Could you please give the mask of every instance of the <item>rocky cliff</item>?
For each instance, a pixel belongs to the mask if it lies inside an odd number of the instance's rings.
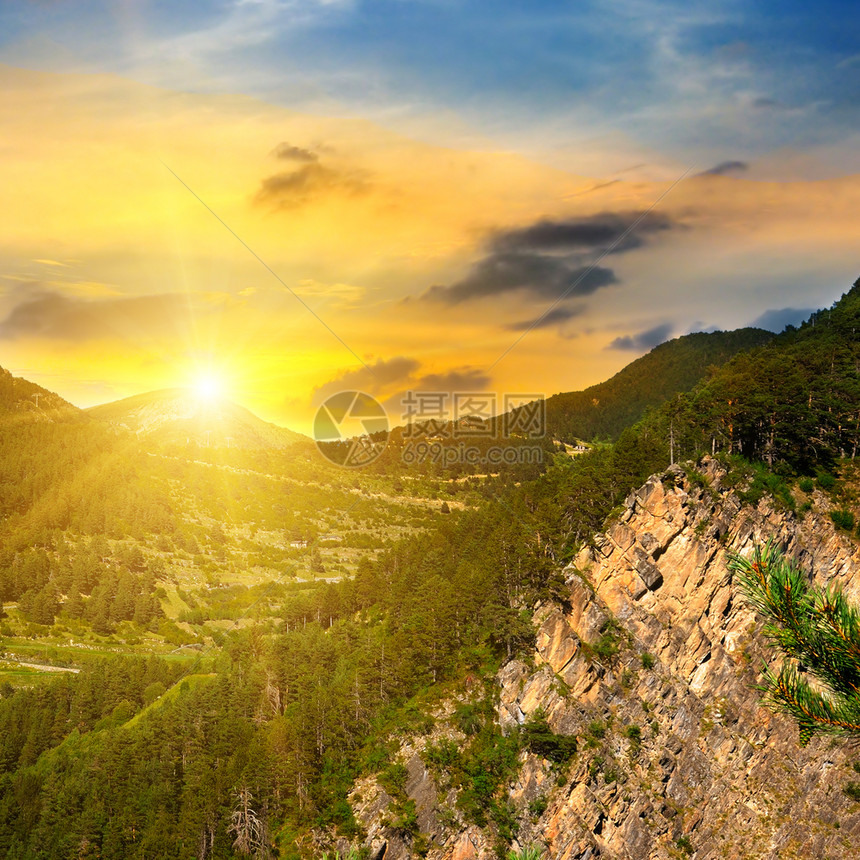
[[[816,494],[814,507],[801,518],[764,499],[753,509],[725,486],[726,474],[715,461],[705,460],[696,472],[674,467],[633,492],[609,529],[566,570],[567,600],[538,606],[536,649],[531,658],[509,661],[498,674],[497,717],[504,731],[543,715],[555,733],[578,737],[578,753],[563,767],[531,753],[521,753],[516,777],[507,787],[516,846],[536,845],[550,858],[589,860],[596,858],[846,858],[860,855],[860,797],[860,747],[817,737],[805,749],[798,748],[797,729],[786,719],[760,707],[754,686],[763,660],[772,658],[760,635],[761,623],[740,598],[726,565],[727,549],[748,553],[755,543],[774,538],[820,581],[839,582],[854,599],[860,600],[859,549],[851,540],[836,533],[827,514],[827,498]],[[402,744],[398,755],[406,770],[404,795],[414,803],[416,822],[408,836],[393,818],[394,800],[373,777],[359,783],[350,798],[374,856],[391,860],[425,854],[433,860],[468,860],[494,856],[495,825],[479,827],[464,818],[444,772],[428,767],[426,749],[441,736],[462,738],[448,720],[454,705],[440,709],[434,732]]]

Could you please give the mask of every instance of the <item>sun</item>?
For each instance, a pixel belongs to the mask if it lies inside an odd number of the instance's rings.
[[[192,389],[195,395],[199,400],[210,403],[214,402],[222,398],[224,394],[224,386],[222,380],[214,374],[206,373],[199,376],[195,379],[192,385]]]

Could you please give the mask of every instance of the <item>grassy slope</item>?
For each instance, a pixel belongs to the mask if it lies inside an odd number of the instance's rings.
[[[597,438],[616,439],[624,429],[639,420],[648,408],[658,406],[677,393],[691,390],[707,374],[709,367],[722,365],[740,352],[766,343],[774,337],[773,333],[760,329],[747,328],[729,332],[696,333],[677,338],[660,345],[644,356],[634,361],[610,379],[581,391],[557,394],[547,400],[547,430],[556,438],[571,442],[577,439],[591,440]]]

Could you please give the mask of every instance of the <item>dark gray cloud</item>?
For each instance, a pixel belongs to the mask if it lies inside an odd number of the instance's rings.
[[[313,393],[313,402],[318,405],[332,395],[342,391],[356,390],[374,394],[391,385],[406,382],[418,369],[421,363],[414,359],[402,355],[387,360],[379,358],[375,363],[348,371],[316,388]]]
[[[466,392],[487,390],[492,378],[484,372],[475,368],[466,367],[440,374],[428,374],[421,377],[416,381],[415,390],[429,392]]]
[[[465,278],[448,287],[438,286],[431,287],[425,294],[424,298],[452,305],[478,298],[496,296],[504,293],[523,290],[545,300],[556,300],[566,295],[572,297],[589,295],[601,288],[617,283],[617,278],[610,268],[572,265],[563,258],[533,254],[500,254],[488,257],[475,264]]]
[[[314,151],[293,145],[286,142],[281,142],[275,149],[272,154],[276,157],[280,159],[305,163],[310,163],[317,162],[319,158],[318,154]]]
[[[557,307],[539,317],[510,324],[507,328],[513,331],[528,331],[534,329],[540,329],[563,323],[582,314],[585,309],[583,305],[571,308],[563,307]]]
[[[612,253],[618,253],[642,246],[645,235],[670,228],[674,225],[669,217],[660,213],[627,212],[623,213],[603,213],[583,218],[558,221],[542,220],[526,228],[505,231],[497,234],[492,239],[489,246],[494,253],[522,253],[539,252],[565,253],[602,250],[612,245]],[[629,229],[637,218],[641,218],[634,229]]]
[[[274,205],[278,208],[291,208],[301,206],[317,198],[336,193],[352,196],[364,193],[370,188],[366,175],[357,171],[347,171],[328,167],[318,162],[311,162],[291,171],[277,173],[263,180],[256,196],[257,203]]]
[[[345,372],[315,389],[313,395],[313,402],[319,404],[330,396],[341,391],[355,390],[378,394],[396,385],[400,391],[390,399],[398,402],[407,389],[414,391],[474,391],[487,389],[491,378],[483,371],[469,367],[461,367],[444,373],[418,374],[421,365],[418,360],[405,356],[397,356],[390,359],[378,359],[372,364]]]
[[[751,326],[765,329],[779,334],[788,325],[798,326],[813,314],[816,309],[809,308],[803,309],[789,308],[773,309],[766,311],[750,323]]]
[[[467,301],[521,291],[543,300],[553,301],[565,297],[587,296],[602,288],[618,283],[613,269],[592,264],[602,254],[617,254],[642,246],[650,234],[671,229],[677,225],[670,217],[657,213],[628,212],[624,213],[603,213],[583,218],[552,221],[544,219],[526,227],[496,232],[488,240],[484,257],[475,262],[462,280],[446,286],[436,285],[427,290],[421,298],[453,305]]]
[[[65,296],[55,292],[45,290],[28,297],[13,308],[6,318],[0,321],[0,339],[37,338],[78,341],[117,336],[129,338],[151,333],[167,334],[186,329],[188,324],[188,299],[176,294],[151,295],[138,297],[91,300]]]
[[[736,174],[745,172],[750,168],[747,162],[736,160],[731,160],[722,162],[709,169],[697,175],[702,176],[708,176],[712,175],[719,176]]]
[[[752,107],[755,109],[768,109],[782,107],[781,103],[771,98],[763,97],[757,97],[752,103]]]
[[[664,323],[636,334],[617,338],[608,345],[606,349],[614,349],[636,351],[650,350],[670,338],[674,326],[670,323]]]

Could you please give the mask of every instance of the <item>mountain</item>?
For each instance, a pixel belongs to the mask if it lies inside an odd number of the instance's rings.
[[[251,855],[311,858],[359,853],[375,860],[477,860],[509,854],[578,860],[853,857],[860,834],[860,766],[856,745],[820,735],[801,748],[794,722],[759,706],[760,667],[777,661],[726,560],[773,537],[820,584],[840,585],[855,604],[860,598],[860,468],[850,458],[860,439],[860,288],[804,325],[742,352],[620,433],[617,440],[574,457],[553,456],[535,476],[472,474],[458,481],[446,466],[410,470],[399,456],[386,471],[340,469],[302,448],[200,449],[191,432],[223,433],[237,413],[189,405],[183,392],[160,392],[94,410],[79,422],[0,422],[0,637],[0,857],[230,857],[240,835]],[[177,442],[170,451],[140,443],[109,423]],[[662,385],[657,364],[636,372],[649,399]]]
[[[226,400],[206,400],[185,389],[167,389],[134,396],[110,403],[90,408],[87,412],[93,418],[130,430],[139,436],[161,444],[195,445],[202,447],[228,447],[245,449],[284,448],[307,439],[301,434],[262,420],[245,408]]]
[[[626,427],[639,420],[649,407],[657,407],[677,393],[689,391],[706,376],[710,368],[724,364],[740,352],[762,345],[775,337],[771,332],[754,328],[744,328],[733,331],[689,334],[664,343],[632,362],[610,379],[581,391],[561,393],[548,398],[546,402],[547,432],[555,438],[570,442],[580,439],[589,441],[596,438],[615,440]]]
[[[58,395],[42,387],[23,378],[16,377],[0,366],[0,414],[7,420],[11,417],[26,421],[51,422],[84,416],[82,411],[66,401]]]
[[[814,474],[822,469],[831,469],[841,457],[853,459],[860,450],[860,280],[829,308],[817,311],[798,328],[790,327],[764,345],[739,353],[687,394],[681,395],[652,413],[648,420],[652,433],[670,441],[675,453],[690,458],[703,451],[739,454],[748,460],[764,462],[782,474]]]

